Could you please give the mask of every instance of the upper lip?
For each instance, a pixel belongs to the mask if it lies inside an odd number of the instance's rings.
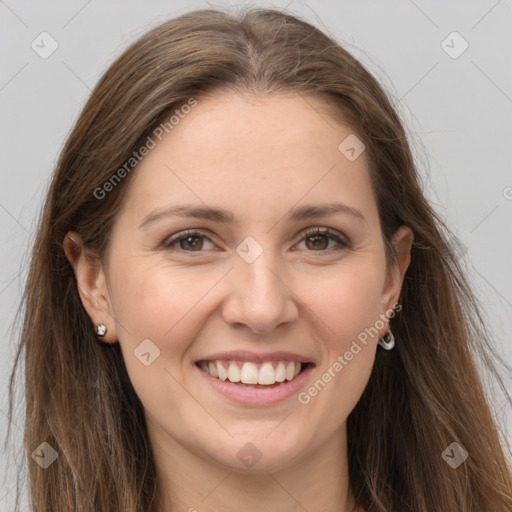
[[[212,354],[199,359],[196,361],[212,361],[219,360],[244,361],[258,363],[269,361],[291,361],[303,363],[307,363],[312,362],[312,359],[292,352],[283,351],[260,353],[242,350],[238,350],[236,351],[229,351]]]

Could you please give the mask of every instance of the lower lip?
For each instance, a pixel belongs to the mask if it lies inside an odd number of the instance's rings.
[[[226,398],[243,405],[254,406],[262,406],[274,404],[284,401],[299,392],[310,372],[312,371],[313,365],[309,365],[291,381],[285,381],[278,386],[266,389],[241,386],[227,381],[223,381],[212,376],[196,366],[195,367],[210,386]]]

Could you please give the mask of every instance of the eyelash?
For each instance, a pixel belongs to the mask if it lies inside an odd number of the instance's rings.
[[[328,228],[323,228],[318,227],[305,230],[299,243],[308,238],[321,235],[326,236],[330,239],[338,243],[340,247],[321,250],[317,251],[311,250],[307,252],[327,254],[351,248],[351,244],[349,240],[339,233]],[[173,248],[172,245],[190,237],[203,237],[213,242],[207,235],[200,231],[191,229],[177,234],[163,241],[162,246],[165,249],[175,249],[178,251],[189,253],[199,252],[205,252],[201,250],[197,251],[190,251],[179,248]]]

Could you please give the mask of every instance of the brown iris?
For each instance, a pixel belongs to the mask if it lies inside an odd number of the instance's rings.
[[[203,236],[192,235],[187,237],[180,240],[179,243],[181,249],[185,250],[189,250],[193,251],[202,249],[203,245]]]
[[[317,234],[317,235],[308,236],[306,239],[306,245],[310,250],[311,248],[316,249],[324,250],[326,249],[328,245],[329,239],[326,235],[321,234]],[[307,244],[311,241],[313,241],[313,246],[311,247]]]

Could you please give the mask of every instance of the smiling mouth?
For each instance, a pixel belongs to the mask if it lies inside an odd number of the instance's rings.
[[[195,363],[199,368],[212,377],[235,384],[246,387],[263,388],[271,388],[293,380],[309,366],[313,363],[302,363],[294,361],[271,361],[259,363],[255,363],[246,361],[228,361],[220,360],[210,361],[202,360]]]

